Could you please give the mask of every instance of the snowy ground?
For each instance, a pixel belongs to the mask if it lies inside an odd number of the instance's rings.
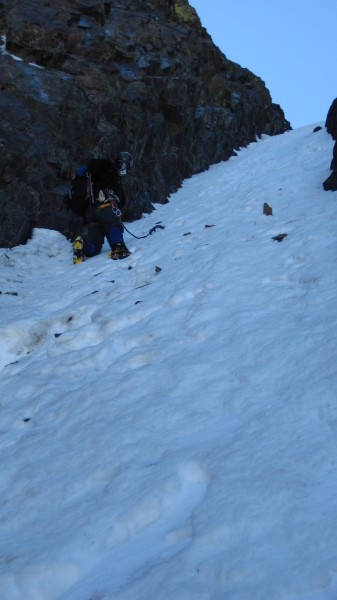
[[[166,227],[141,241],[124,235],[133,256],[119,263],[107,259],[107,245],[101,255],[73,267],[69,242],[56,232],[37,229],[28,245],[1,251],[0,386],[0,600],[337,600],[337,194],[323,191],[322,183],[329,173],[333,141],[324,128],[315,134],[312,126],[254,143],[232,159],[184,182],[184,186],[156,211],[127,227],[140,236],[160,221]],[[263,215],[264,201],[273,208],[273,216]],[[286,232],[282,242],[271,239]]]

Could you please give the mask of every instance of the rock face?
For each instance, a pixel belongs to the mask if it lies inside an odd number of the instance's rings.
[[[50,0],[1,0],[0,5],[0,31],[3,43],[0,59],[1,94],[0,99],[0,247],[11,247],[26,241],[33,226],[52,228],[66,234],[77,231],[80,222],[65,207],[64,199],[75,168],[91,158],[114,158],[121,149],[132,152],[136,167],[124,186],[130,204],[124,220],[135,219],[152,210],[153,203],[167,201],[167,197],[180,186],[182,180],[232,155],[235,149],[246,145],[262,134],[279,134],[291,128],[280,107],[273,103],[263,81],[247,70],[228,60],[213,43],[187,0]]]
[[[328,133],[330,133],[333,139],[337,141],[337,97],[332,103],[329,109],[327,116],[325,125],[327,129]]]
[[[330,133],[335,142],[333,150],[333,156],[330,167],[332,172],[328,178],[324,181],[323,186],[326,191],[337,191],[337,97],[333,102],[328,112],[328,113],[325,125],[327,129],[328,133]]]

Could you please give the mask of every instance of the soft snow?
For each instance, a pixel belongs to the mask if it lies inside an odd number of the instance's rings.
[[[0,372],[1,431],[0,600],[335,600],[337,596],[337,312],[337,194],[323,191],[322,183],[329,173],[333,141],[324,128],[314,134],[312,125],[275,137],[263,137],[233,158],[185,181],[181,189],[149,216],[126,226],[138,237],[159,223],[166,227],[139,241],[126,233],[124,239],[134,254],[120,262],[109,261],[107,245],[100,256],[73,267],[70,242],[57,232],[37,229],[26,246],[0,250],[1,275]],[[263,214],[264,201],[273,208],[273,216]],[[280,243],[272,238],[285,232],[287,236]]]

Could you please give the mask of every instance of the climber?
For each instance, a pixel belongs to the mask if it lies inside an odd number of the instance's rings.
[[[114,160],[96,159],[89,160],[87,165],[78,170],[77,174],[72,183],[72,190],[68,205],[73,211],[84,216],[85,224],[81,235],[77,236],[73,243],[73,260],[75,264],[84,261],[85,257],[91,257],[100,253],[106,236],[111,249],[109,255],[113,260],[126,258],[131,254],[124,242],[123,235],[122,213],[125,203],[125,198],[120,179],[132,168],[133,162],[131,154],[127,152],[121,152],[118,158]]]

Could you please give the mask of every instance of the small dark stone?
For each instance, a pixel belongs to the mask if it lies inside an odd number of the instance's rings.
[[[287,234],[280,234],[276,236],[273,239],[279,242],[283,241],[283,238],[284,240],[286,236],[287,238]]]
[[[273,212],[272,209],[273,208],[269,206],[268,203],[264,203],[263,208],[263,214],[267,215],[268,216],[272,216]]]

